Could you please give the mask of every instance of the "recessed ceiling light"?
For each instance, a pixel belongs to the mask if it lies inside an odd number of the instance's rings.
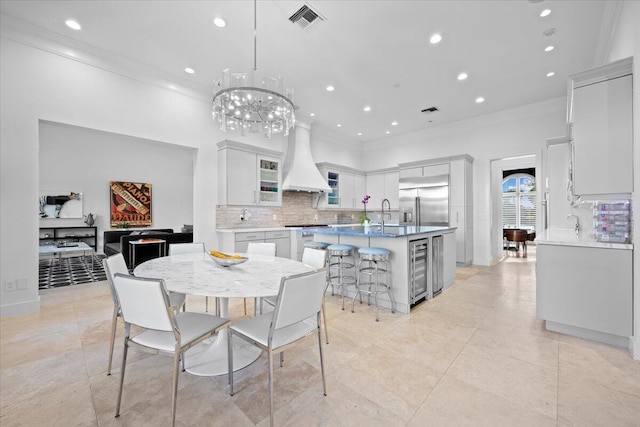
[[[549,9],[545,9],[540,13],[540,17],[544,17],[548,16],[551,12],[551,10]]]
[[[226,21],[225,23],[224,19],[218,17],[214,19],[214,25],[220,28],[222,28],[226,26]]]
[[[394,121],[390,124],[393,126],[397,126],[398,124],[398,122],[396,121]]]
[[[440,34],[436,33],[437,34],[433,34],[430,38],[430,42],[431,44],[435,44],[439,43],[442,39],[442,37]]]
[[[556,29],[554,28],[550,28],[546,30],[543,33],[544,36],[547,37],[551,36],[555,33]]]
[[[342,124],[337,124],[337,127],[342,127]]]
[[[329,84],[326,88],[327,91],[331,92],[335,90],[334,86],[330,85]]]
[[[544,50],[546,51],[544,52],[549,52],[553,50],[554,48],[554,46],[547,46]]]
[[[315,113],[310,113],[309,116],[311,117],[315,117]]]
[[[475,102],[478,103],[482,103],[486,100],[482,97],[477,97],[479,98],[476,98]]]
[[[362,132],[358,132],[357,136],[358,134],[358,136],[362,136]]]
[[[74,30],[81,30],[82,27],[81,26],[77,21],[69,19],[70,20],[65,21],[65,24],[70,28]]]
[[[390,134],[390,130],[389,132],[388,130],[384,133],[389,134]]]
[[[366,112],[370,112],[371,111],[371,107],[367,105],[368,106],[366,106],[362,109]]]
[[[189,67],[188,67],[184,69],[185,72],[189,74],[191,74],[195,73],[195,70]]]
[[[463,72],[464,73],[460,73],[457,77],[458,80],[465,80],[469,77],[468,76],[467,74]]]
[[[555,72],[550,72],[546,74],[547,77],[551,77],[555,75]]]
[[[174,90],[177,88],[173,85],[168,85],[168,88],[172,90]]]

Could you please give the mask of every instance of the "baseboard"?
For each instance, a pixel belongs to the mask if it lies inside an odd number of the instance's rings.
[[[25,314],[36,312],[40,310],[40,297],[38,294],[37,299],[31,301],[27,301],[13,304],[8,304],[0,306],[0,317],[10,317]]]
[[[626,348],[630,350],[632,338],[619,336],[578,327],[550,321],[546,320],[545,323],[545,327],[547,330],[573,336],[580,338],[591,340],[618,347]]]
[[[635,336],[637,337],[631,337],[629,340],[629,351],[634,359],[636,360],[640,360],[640,336]]]

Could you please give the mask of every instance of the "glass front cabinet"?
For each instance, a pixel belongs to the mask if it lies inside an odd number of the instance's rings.
[[[263,205],[271,205],[280,206],[282,198],[281,177],[281,165],[279,160],[260,156],[257,156],[258,166],[258,204]]]

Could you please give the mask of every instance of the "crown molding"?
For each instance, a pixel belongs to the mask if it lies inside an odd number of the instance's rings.
[[[206,102],[210,102],[213,89],[195,83],[182,77],[155,69],[127,59],[110,52],[82,43],[65,36],[25,22],[7,15],[0,15],[0,37],[77,62],[155,86],[161,89]]]

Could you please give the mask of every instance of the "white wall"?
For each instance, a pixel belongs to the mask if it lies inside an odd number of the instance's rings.
[[[634,175],[633,214],[635,223],[633,241],[635,246],[634,253],[634,336],[631,342],[631,352],[635,359],[640,359],[640,252],[637,248],[640,243],[640,227],[636,226],[640,223],[640,92],[638,88],[640,84],[640,24],[640,2],[634,1],[626,1],[622,3],[622,8],[611,47],[610,54],[608,60],[610,62],[632,56],[634,60],[633,69],[633,77],[635,89],[633,97],[634,145]]]
[[[217,150],[215,144],[227,136],[218,131],[211,118],[210,102],[181,95],[165,88],[149,84],[16,42],[3,34],[0,47],[0,171],[0,315],[4,316],[37,310],[39,306],[37,271],[38,259],[37,253],[39,220],[37,215],[25,215],[24,212],[36,212],[39,186],[39,121],[60,123],[188,147],[198,148],[193,184],[193,207],[194,239],[204,241],[209,247],[215,244],[215,206],[217,198],[216,181]],[[6,292],[7,283],[26,278],[27,289]],[[259,144],[272,144],[282,149],[282,139],[268,142],[260,140]],[[110,165],[101,161],[97,167],[110,171]],[[237,137],[241,141],[250,143],[255,139]]]
[[[163,143],[111,133],[51,122],[40,122],[39,146],[39,190],[65,190],[83,192],[83,214],[93,213],[99,215],[95,224],[98,229],[98,252],[102,252],[102,232],[110,229],[110,196],[109,183],[114,180],[121,181],[152,183],[152,228],[171,228],[178,232],[184,224],[193,224],[193,176],[197,149]],[[40,227],[83,226],[83,219],[40,219]]]
[[[367,170],[391,167],[404,162],[464,154],[468,154],[474,157],[473,169],[474,251],[473,264],[490,265],[493,260],[491,252],[491,213],[500,206],[492,206],[490,194],[491,161],[509,157],[534,154],[538,156],[545,147],[546,139],[565,134],[566,99],[564,97],[547,101],[447,125],[410,135],[405,135],[367,143],[364,153],[364,162]]]

